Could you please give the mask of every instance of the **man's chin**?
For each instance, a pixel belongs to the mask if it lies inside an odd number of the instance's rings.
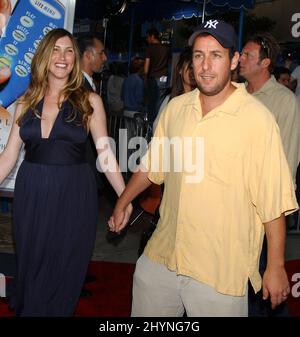
[[[201,93],[207,96],[214,96],[218,94],[221,90],[220,90],[217,88],[209,88],[201,86],[199,86],[199,89]]]
[[[94,73],[100,74],[103,70],[103,67],[101,67],[101,68],[94,71]]]
[[[239,76],[241,76],[245,78],[245,74],[246,76],[245,72],[244,72],[240,70],[239,72]]]

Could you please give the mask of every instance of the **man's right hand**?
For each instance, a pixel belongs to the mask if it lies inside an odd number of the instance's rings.
[[[108,221],[109,229],[114,232],[120,233],[122,229],[124,229],[128,222],[132,212],[133,208],[131,204],[131,202],[125,209],[121,208],[116,205],[112,215]]]
[[[117,202],[111,217],[108,222],[109,228],[111,231],[119,233],[123,229],[124,229],[129,220],[131,214],[133,209],[130,201],[134,200],[134,198],[152,184],[148,177],[148,173],[145,168],[141,163],[142,170],[138,168],[136,172],[132,176],[129,181],[125,189],[120,197]]]

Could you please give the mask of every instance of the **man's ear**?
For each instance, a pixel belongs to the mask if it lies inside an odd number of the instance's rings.
[[[87,59],[88,60],[92,59],[91,58],[92,52],[91,51],[87,49],[88,50],[85,50],[83,54],[83,58]]]
[[[240,54],[236,51],[234,54],[234,55],[231,60],[231,69],[232,71],[235,70],[238,65]]]
[[[261,64],[264,68],[268,68],[271,62],[272,61],[268,58],[264,58],[261,62]]]

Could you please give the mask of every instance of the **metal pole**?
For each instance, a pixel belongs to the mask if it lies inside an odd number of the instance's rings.
[[[76,0],[68,0],[66,7],[65,17],[64,24],[64,28],[68,30],[68,31],[72,33],[73,32],[74,20],[75,12]]]
[[[128,58],[128,73],[129,75],[129,71],[130,65],[132,52],[133,38],[134,27],[135,17],[135,8],[134,4],[133,4],[131,12],[131,17],[130,30],[129,41]]]
[[[243,42],[243,36],[244,20],[245,12],[243,7],[242,6],[240,10],[239,21],[239,25],[238,42],[238,51],[241,51]]]
[[[104,31],[103,44],[105,48],[106,45],[107,29],[108,18],[103,18],[103,25]]]
[[[102,25],[103,29],[104,27],[103,43],[104,49],[106,45],[107,30],[108,18],[103,18]],[[102,95],[103,85],[103,80],[101,75],[100,87],[99,89],[99,93],[100,97]]]
[[[203,1],[202,14],[202,25],[204,23],[205,19],[205,14],[206,4],[206,0]]]

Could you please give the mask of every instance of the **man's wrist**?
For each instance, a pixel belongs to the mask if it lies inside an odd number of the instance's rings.
[[[271,269],[276,268],[283,268],[285,267],[285,263],[284,260],[280,260],[276,261],[271,261],[269,262],[268,260],[267,264],[267,268]]]
[[[126,208],[128,204],[125,203],[122,199],[123,198],[119,198],[117,202],[115,207],[115,211],[124,211]]]

